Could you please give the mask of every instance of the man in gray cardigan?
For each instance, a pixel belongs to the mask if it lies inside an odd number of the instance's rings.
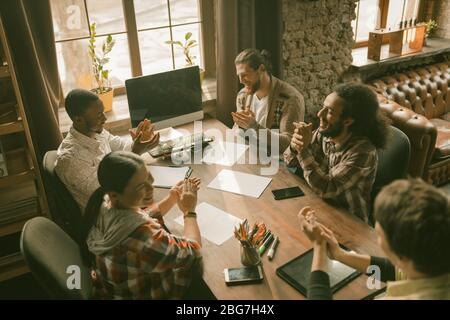
[[[271,73],[268,52],[264,50],[261,52],[255,49],[246,49],[239,54],[235,60],[236,70],[240,81],[245,87],[238,93],[236,102],[237,108],[237,112],[232,112],[232,116],[236,126],[244,130],[251,129],[259,130],[267,128],[267,145],[271,144],[272,139],[278,139],[279,147],[279,153],[281,153],[290,145],[290,141],[295,128],[293,122],[304,121],[305,108],[303,96],[291,85],[275,77]]]

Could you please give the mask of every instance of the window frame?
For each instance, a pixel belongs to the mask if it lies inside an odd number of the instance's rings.
[[[199,42],[202,60],[201,64],[204,68],[207,76],[215,76],[215,34],[210,32],[206,32],[206,30],[214,30],[214,7],[213,2],[206,0],[198,0],[199,10],[200,14],[199,19],[194,22],[173,24],[170,14],[170,0],[166,0],[169,12],[169,25],[138,30],[136,20],[134,4],[134,0],[121,0],[125,24],[126,31],[106,33],[98,33],[97,37],[126,34],[127,35],[131,72],[131,77],[143,76],[142,70],[141,53],[139,45],[139,32],[143,31],[159,29],[165,28],[169,28],[171,40],[172,38],[172,29],[178,26],[199,24],[201,41]],[[66,38],[61,40],[55,40],[55,44],[60,43],[85,39],[89,39],[91,34],[90,25],[90,18],[87,6],[87,0],[83,0],[84,8],[87,21],[89,34],[87,36]],[[114,87],[114,96],[126,94],[125,84]],[[175,70],[175,57],[174,46],[171,45],[172,70]]]
[[[390,0],[379,0],[378,4],[379,8],[380,15],[380,19],[377,19],[377,21],[380,21],[380,25],[375,28],[386,28],[387,21],[389,8],[389,4]],[[361,8],[358,0],[358,9],[356,15],[356,19],[354,38],[354,43],[353,47],[354,49],[368,46],[368,40],[356,41],[358,29],[359,12]],[[417,15],[418,19],[423,16],[424,4],[425,1],[421,0],[417,0],[419,1],[418,7],[418,11]],[[384,35],[383,40],[383,45],[389,43],[389,37]],[[402,20],[404,19],[403,15],[405,10],[404,9],[407,0],[403,0],[403,5]]]

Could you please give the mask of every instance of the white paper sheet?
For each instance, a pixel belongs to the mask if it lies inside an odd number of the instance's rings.
[[[182,133],[176,130],[171,127],[167,128],[157,131],[160,135],[160,142],[164,142],[169,140],[173,140],[182,136]]]
[[[203,237],[219,246],[233,236],[233,231],[235,226],[242,222],[242,220],[224,211],[205,202],[203,202],[197,206],[196,210],[197,216],[197,220],[202,236]],[[174,220],[180,225],[184,225],[184,221],[183,216],[180,216]]]
[[[202,161],[209,164],[217,164],[225,166],[233,166],[241,157],[245,152],[249,146],[243,144],[239,144],[228,142],[218,141],[213,145],[207,149],[203,158]]]
[[[208,187],[211,188],[249,196],[259,198],[262,193],[273,179],[269,178],[226,169],[222,169],[219,173],[209,184]]]
[[[154,179],[153,186],[157,188],[169,188],[173,187],[176,183],[185,178],[185,175],[189,168],[190,167],[171,167],[155,166],[151,165],[147,167]]]

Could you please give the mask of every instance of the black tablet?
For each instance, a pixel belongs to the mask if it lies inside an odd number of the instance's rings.
[[[278,276],[279,276],[304,295],[307,296],[307,289],[309,284],[313,255],[313,248],[303,254],[288,262],[280,267],[276,271]],[[352,280],[360,275],[360,273],[354,269],[337,261],[329,259],[330,265],[328,269],[329,271],[331,289],[333,293],[337,291]]]

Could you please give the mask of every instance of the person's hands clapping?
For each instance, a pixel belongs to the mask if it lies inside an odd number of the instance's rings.
[[[201,181],[199,178],[191,178],[183,181],[177,202],[179,208],[185,215],[189,212],[194,212],[197,204],[197,192],[199,188]]]
[[[312,124],[310,123],[308,124],[301,122],[300,123],[294,122],[295,129],[292,137],[290,146],[292,150],[298,153],[302,152],[301,151],[309,146],[312,140]]]
[[[335,236],[333,232],[322,224],[319,225],[319,226],[321,230],[321,236],[327,244],[327,250],[329,258],[335,260],[342,260],[341,256],[345,255],[346,251],[342,248],[339,245],[338,241]]]
[[[321,241],[323,240],[321,234],[322,230],[320,229],[319,225],[316,220],[315,212],[311,207],[307,206],[301,209],[298,214],[298,218],[300,226],[300,228],[305,234],[311,242]]]
[[[184,182],[184,180],[181,180],[174,186],[169,190],[169,195],[170,199],[176,203],[180,196],[182,191],[182,187]]]
[[[155,134],[153,126],[150,120],[146,119],[141,121],[136,129],[130,129],[129,132],[133,140],[132,151],[137,154],[141,154],[150,150],[158,145],[160,136],[158,132]]]
[[[314,210],[309,207],[304,207],[299,211],[298,217],[300,224],[301,229],[310,240],[311,242],[326,245],[328,255],[330,259],[340,260],[342,256],[346,253],[345,250],[340,247],[338,241],[335,236],[333,232],[322,224],[317,222]]]
[[[247,129],[255,127],[256,123],[255,113],[249,108],[248,107],[244,109],[246,110],[231,113],[233,120],[240,128]]]

